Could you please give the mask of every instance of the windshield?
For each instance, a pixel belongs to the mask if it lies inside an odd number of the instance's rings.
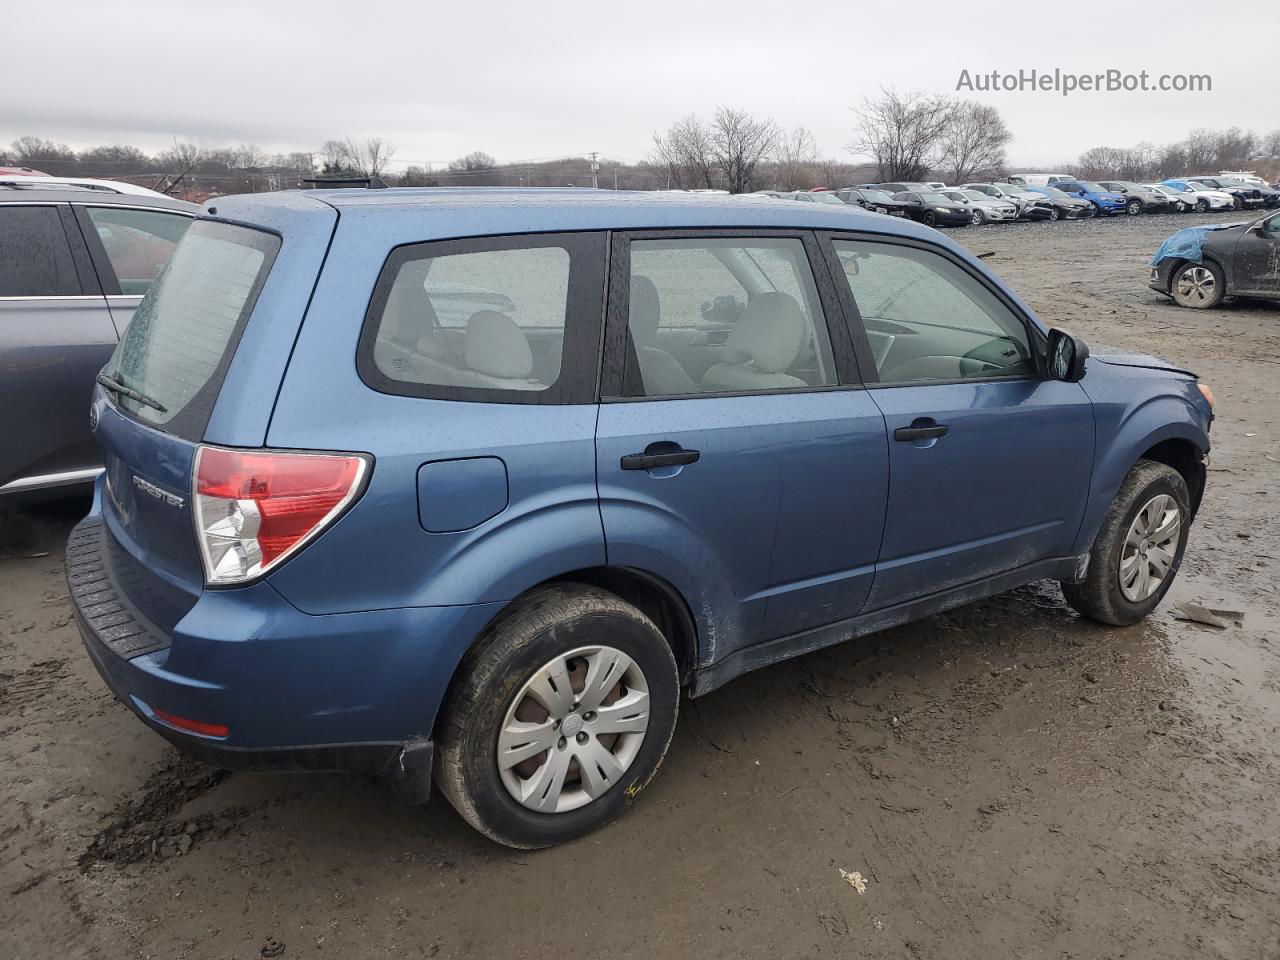
[[[987,196],[979,191],[973,190],[966,190],[964,191],[960,191],[964,196],[973,201],[985,201],[989,199]]]
[[[840,199],[833,194],[825,192],[810,193],[808,197],[811,201],[815,202],[840,205],[844,203]]]
[[[1086,181],[1079,181],[1080,186],[1087,192],[1100,193],[1107,192],[1104,187],[1094,182]]]
[[[947,196],[937,192],[924,192],[920,194],[922,200],[927,203],[942,204],[946,204],[951,202]]]
[[[1058,199],[1069,199],[1067,194],[1057,188],[1049,187],[1040,188],[1040,192],[1050,197]]]
[[[118,394],[118,404],[138,418],[187,439],[200,440],[238,338],[280,244],[275,236],[255,230],[212,221],[195,221],[178,244],[166,267],[142,300],[123,337],[103,372],[155,402],[151,405]]]
[[[882,203],[893,200],[887,192],[876,190],[859,190],[858,193],[865,199],[869,201]]]
[[[969,199],[962,191],[947,191],[942,195],[954,201],[964,203],[968,203]]]

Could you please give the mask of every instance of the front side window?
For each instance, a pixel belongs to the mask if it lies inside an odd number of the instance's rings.
[[[803,241],[793,238],[763,239],[704,239],[634,240],[630,245],[629,338],[635,353],[636,369],[628,368],[623,391],[629,396],[672,396],[802,389],[838,383],[823,315]]]
[[[80,295],[81,291],[71,252],[57,208],[49,205],[38,206],[0,205],[0,297],[51,297]]]
[[[148,210],[106,207],[87,207],[86,212],[101,242],[108,261],[118,281],[121,295],[144,295],[170,258],[177,244],[192,222],[191,218],[180,214]]]
[[[869,341],[881,383],[893,383],[999,377],[1023,377],[1035,375],[1036,369],[1027,333],[1022,321],[978,280],[944,256],[920,248],[874,242],[834,240],[834,246]]]

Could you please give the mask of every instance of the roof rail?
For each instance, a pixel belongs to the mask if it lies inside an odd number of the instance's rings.
[[[335,187],[342,186],[361,186],[371,189],[388,189],[388,184],[377,176],[365,176],[361,177],[334,177],[304,178],[302,183]]]
[[[17,178],[8,178],[0,179],[0,187],[15,189],[23,189],[53,191],[71,191],[80,190],[104,192],[116,194],[121,192],[101,185],[75,182],[71,181],[61,181],[55,178],[42,178],[24,176]]]

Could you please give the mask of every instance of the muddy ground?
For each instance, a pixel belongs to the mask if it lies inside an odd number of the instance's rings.
[[[1118,631],[1079,620],[1046,583],[748,676],[697,702],[687,703],[662,773],[619,824],[555,851],[519,855],[482,840],[442,802],[410,809],[383,785],[356,777],[224,774],[185,760],[111,698],[83,655],[66,602],[61,545],[82,504],[63,503],[11,517],[0,565],[0,958],[254,958],[274,939],[289,957],[474,957],[1251,958],[1280,957],[1280,328],[1280,306],[1235,304],[1209,313],[1177,309],[1145,287],[1145,258],[1175,226],[1212,217],[1145,217],[1104,222],[996,226],[956,232],[1050,320],[1099,343],[1161,353],[1197,371],[1216,388],[1219,410],[1210,485],[1175,593],[1145,625]],[[1240,623],[1218,631],[1172,618],[1178,598],[1245,612]],[[844,880],[841,870],[865,877],[865,891]]]

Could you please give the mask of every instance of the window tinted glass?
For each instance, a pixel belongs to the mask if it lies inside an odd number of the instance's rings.
[[[10,297],[59,296],[79,295],[81,291],[70,249],[56,207],[0,205],[0,296]]]
[[[191,218],[176,214],[140,210],[105,207],[88,207],[87,213],[101,241],[112,269],[118,280],[121,294],[144,295],[172,254],[176,245],[192,222]]]
[[[1027,376],[1036,373],[1026,331],[1020,320],[977,280],[943,256],[918,248],[868,242],[838,240],[833,242],[869,338],[881,382],[889,383],[974,377]]]
[[[631,396],[658,396],[796,389],[837,383],[825,323],[803,243],[799,240],[672,239],[631,242],[629,331],[638,370],[628,370],[624,391]]]
[[[377,323],[372,356],[377,370],[390,380],[421,385],[539,392],[549,390],[560,377],[569,298],[571,251],[559,245],[537,245],[432,256],[429,244],[418,255],[403,261],[395,272]]]
[[[141,419],[190,439],[199,439],[236,342],[280,243],[276,237],[261,232],[203,220],[192,224],[159,278],[142,300],[105,371],[121,379],[125,385],[159,402],[164,411],[122,397],[119,405]]]

